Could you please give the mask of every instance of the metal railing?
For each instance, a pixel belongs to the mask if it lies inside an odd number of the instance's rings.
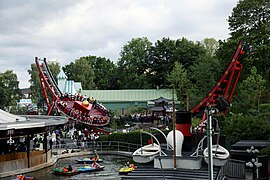
[[[52,145],[51,150],[52,148],[52,154],[56,154],[54,155],[66,153],[67,151],[70,152],[89,151],[95,150],[100,151],[116,151],[133,152],[142,146],[140,145],[142,144],[136,144],[124,142],[116,141],[96,141],[92,142],[86,142],[88,143],[82,142],[76,142],[70,143],[58,144]]]
[[[240,160],[231,159],[230,158],[220,170],[218,175],[217,180],[221,180],[225,175],[229,178],[241,179],[245,179],[245,162]]]

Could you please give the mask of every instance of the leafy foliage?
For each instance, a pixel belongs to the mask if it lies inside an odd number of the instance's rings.
[[[184,104],[187,94],[187,84],[188,86],[187,72],[184,68],[182,64],[178,62],[175,62],[175,65],[171,73],[167,78],[167,81],[171,84],[173,89],[175,89],[178,100],[180,100],[180,102],[183,106],[181,107],[185,107],[185,102]]]
[[[92,68],[94,72],[94,82],[96,86],[96,89],[103,89],[101,90],[108,89],[115,89],[114,80],[114,71],[116,67],[115,66],[113,62],[108,59],[100,57],[92,56],[90,56],[90,61]]]
[[[31,98],[33,101],[34,102],[38,102],[43,100],[41,99],[44,99],[43,91],[42,90],[40,81],[39,77],[39,73],[36,64],[31,64],[31,69],[28,70],[29,76],[30,74],[30,78],[29,83],[30,81]],[[58,62],[56,61],[47,61],[48,65],[55,80],[57,75],[60,71],[60,66]],[[48,94],[50,93],[48,92],[47,92]]]
[[[70,64],[65,66],[63,69],[67,76],[69,80],[73,80],[76,82],[81,82],[83,90],[84,89],[95,89],[96,86],[94,82],[94,78],[95,78],[93,69],[91,65],[91,57],[89,56],[87,57],[82,57],[76,60],[75,59],[75,63],[71,62]]]
[[[237,90],[238,91],[236,97],[237,97],[236,102],[235,108],[234,108],[236,113],[237,112],[242,112],[245,114],[255,114],[259,113],[259,108],[261,103],[264,102],[265,104],[265,100],[262,95],[265,90],[266,92],[266,82],[261,75],[257,74],[257,70],[256,67],[252,67],[251,71],[249,76],[238,85]],[[242,110],[245,109],[245,111]]]
[[[117,63],[118,67],[117,68],[117,73],[116,75],[121,89],[134,89],[149,88],[149,83],[147,77],[148,70],[149,65],[147,61],[148,53],[149,55],[149,50],[152,44],[147,38],[135,38],[137,39],[133,39],[123,46],[123,47],[120,53],[120,58],[118,62]]]
[[[270,80],[270,40],[269,42],[270,34],[270,2],[267,0],[243,0],[238,2],[237,6],[233,10],[232,14],[228,20],[229,24],[229,28],[231,31],[231,39],[238,40],[243,39],[249,43],[252,47],[252,54],[250,54],[250,66],[256,66],[258,70],[259,74],[260,74],[266,79]]]
[[[0,108],[3,109],[6,107],[16,105],[17,101],[22,97],[22,94],[18,86],[19,86],[19,81],[17,80],[17,76],[12,70],[8,70],[3,73],[0,73],[0,95],[1,93],[0,100]]]
[[[270,138],[270,125],[269,118],[267,117],[252,116],[248,115],[238,114],[234,114],[233,116],[227,117],[223,123],[223,133],[227,135],[228,140],[232,143],[234,143],[240,140],[248,140],[246,139],[253,140],[269,140]]]

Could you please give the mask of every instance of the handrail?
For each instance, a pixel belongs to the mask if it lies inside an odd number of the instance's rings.
[[[163,133],[160,129],[154,127],[150,127],[150,129],[153,129],[159,131],[164,137],[166,141],[167,149],[168,151],[169,149],[167,138],[165,134],[164,135],[164,131]]]
[[[166,155],[161,149],[160,143],[159,142],[157,138],[152,134],[148,132],[144,131],[139,131],[142,133],[148,134],[149,135],[155,139],[159,146],[160,152],[160,157],[162,153],[165,155]]]
[[[88,143],[80,142],[75,142],[71,143],[59,144],[52,145],[51,150],[52,148],[52,153],[58,152],[61,153],[65,151],[66,150],[71,150],[75,151],[80,150],[88,150],[95,149],[100,151],[109,150],[113,150],[129,152],[133,152],[139,148],[140,146],[140,144],[136,144],[118,141],[94,141],[90,142],[86,142]]]

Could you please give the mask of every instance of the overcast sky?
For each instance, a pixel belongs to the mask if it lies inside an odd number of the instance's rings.
[[[146,37],[153,43],[165,37],[176,40],[183,37],[193,41],[200,41],[206,38],[212,38],[224,40],[229,37],[228,23],[227,20],[237,3],[237,0],[61,0],[48,0],[44,1],[28,0],[0,0],[0,72],[4,72],[7,70],[12,70],[17,74],[20,88],[25,88],[30,86],[28,72],[35,57],[46,58],[49,60],[56,60],[63,66],[83,56],[91,55],[108,58],[115,62],[118,60],[121,47],[133,38],[142,37]]]

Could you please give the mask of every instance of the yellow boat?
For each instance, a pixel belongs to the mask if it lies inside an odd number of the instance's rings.
[[[125,166],[125,167],[120,168],[119,173],[121,175],[126,175],[130,172],[131,172],[136,168],[130,167]]]

